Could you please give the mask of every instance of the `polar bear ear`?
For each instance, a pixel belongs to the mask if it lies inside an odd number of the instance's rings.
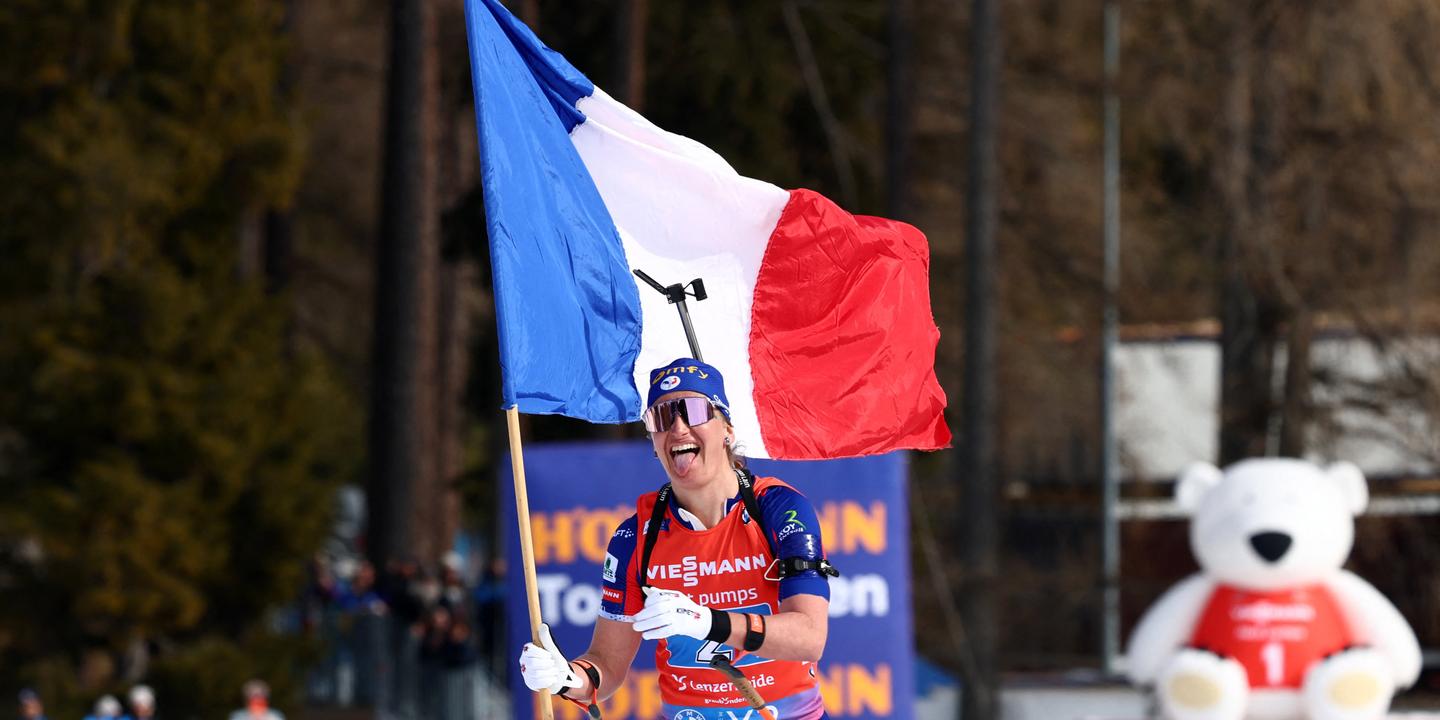
[[[1182,472],[1176,484],[1175,499],[1181,510],[1188,513],[1193,513],[1205,495],[1223,480],[1222,470],[1208,463],[1198,462],[1190,465]]]
[[[1341,461],[1329,465],[1326,469],[1326,474],[1331,481],[1335,483],[1345,501],[1347,509],[1354,515],[1358,515],[1362,513],[1368,502],[1368,490],[1366,481],[1361,470],[1353,463]]]

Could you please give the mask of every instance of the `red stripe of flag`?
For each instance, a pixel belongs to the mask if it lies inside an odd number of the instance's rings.
[[[934,450],[948,446],[951,436],[942,416],[946,398],[934,374],[934,355],[939,336],[929,304],[928,243],[923,233],[908,224],[874,217],[852,215],[814,191],[794,189],[766,249],[753,299],[750,354],[755,400],[764,443],[772,458],[811,459],[869,455],[900,449]]]

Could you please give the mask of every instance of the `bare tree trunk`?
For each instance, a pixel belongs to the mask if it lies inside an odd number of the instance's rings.
[[[1259,244],[1263,260],[1259,263],[1274,313],[1274,324],[1264,338],[1269,367],[1273,368],[1283,343],[1285,351],[1284,379],[1277,399],[1273,370],[1266,373],[1266,393],[1267,435],[1274,435],[1274,442],[1267,442],[1267,447],[1280,456],[1299,457],[1303,456],[1310,411],[1310,353],[1314,318],[1309,300],[1295,285],[1282,259],[1286,251],[1284,235],[1292,232],[1281,226],[1284,198],[1272,197],[1271,190],[1286,161],[1282,154],[1285,117],[1284,112],[1285,76],[1277,72],[1262,72],[1252,78],[1255,85],[1251,178],[1248,184],[1255,237]],[[1273,15],[1257,30],[1255,68],[1267,68],[1279,60],[1277,46],[1281,18]],[[1293,202],[1303,205],[1304,198],[1294,198]],[[1317,229],[1308,227],[1307,235],[1313,235]]]
[[[293,213],[289,210],[270,209],[266,214],[265,221],[263,262],[267,291],[274,293],[280,292],[289,286],[293,269]]]
[[[783,18],[792,42],[807,91],[826,138],[829,152],[835,171],[841,205],[853,207],[858,198],[856,181],[850,155],[849,144],[840,121],[833,111],[825,83],[820,71],[820,64],[796,4],[793,0],[785,0],[781,5]]]
[[[456,483],[464,471],[467,419],[464,402],[470,364],[473,311],[472,297],[478,292],[475,263],[460,244],[479,241],[476,237],[445,237],[442,228],[440,244],[446,249],[436,257],[437,282],[433,294],[436,305],[435,330],[437,337],[435,381],[433,385],[437,441],[434,448],[435,486],[430,496],[433,543],[441,550],[450,549],[461,522],[461,498]],[[439,84],[436,95],[443,110],[438,117],[436,144],[438,205],[450,214],[477,183],[478,158],[471,114],[453,112],[453,108],[468,107],[469,83],[453,79]],[[455,57],[465,52],[465,36],[459,32],[440,32],[434,44],[441,56]],[[463,16],[458,7],[446,7],[439,27],[463,27]],[[458,92],[464,97],[451,97]]]
[[[962,472],[957,481],[963,484],[966,570],[968,582],[962,592],[964,620],[975,658],[974,678],[966,678],[962,716],[967,720],[992,720],[998,717],[998,679],[996,615],[994,603],[998,550],[998,485],[996,477],[994,440],[995,400],[995,237],[997,221],[997,101],[1000,67],[999,3],[995,0],[972,0],[971,45],[970,169],[967,196],[965,366],[964,370]]]
[[[924,229],[930,241],[932,264],[930,293],[941,336],[937,351],[937,376],[951,401],[947,416],[953,428],[961,423],[965,352],[963,314],[966,288],[954,279],[963,276],[966,217],[966,176],[957,170],[966,164],[968,76],[955,73],[955,68],[966,67],[968,59],[964,43],[954,41],[966,30],[965,4],[947,0],[899,0],[910,4],[912,23],[909,95],[913,112],[908,123],[909,162],[905,170],[910,213],[905,219]],[[921,479],[916,492],[924,491],[926,500],[936,504],[939,515],[954,517],[966,511],[960,504],[965,488],[960,452],[941,453],[936,483],[930,487]],[[959,595],[967,568],[962,557],[954,557],[950,563],[934,570],[948,575],[934,586],[939,592],[917,586],[918,611],[938,616],[961,604],[944,589],[953,584]],[[944,658],[948,666],[968,678],[973,662],[973,646],[952,639],[963,632],[945,635],[931,634],[916,638],[924,651]],[[958,547],[963,541],[962,523],[952,523],[946,541]]]
[[[1221,398],[1219,459],[1222,464],[1265,454],[1270,413],[1271,383],[1270,345],[1266,336],[1273,336],[1274,319],[1256,289],[1250,259],[1255,226],[1250,213],[1250,194],[1252,138],[1251,28],[1248,8],[1237,8],[1225,55],[1228,82],[1224,99],[1224,142],[1217,181],[1225,219],[1219,240],[1221,342]]]
[[[910,85],[911,37],[913,17],[912,0],[889,0],[887,23],[888,47],[887,66],[886,169],[886,206],[891,218],[904,219],[908,217],[910,201],[908,196],[909,144],[912,95]]]
[[[417,487],[424,487],[425,460],[424,447],[430,433],[421,428],[427,417],[421,382],[426,362],[426,310],[427,264],[433,267],[435,240],[433,169],[426,139],[434,107],[426,72],[427,4],[426,0],[391,0],[392,22],[386,100],[380,229],[376,257],[374,360],[370,426],[371,470],[368,487],[368,550],[377,566],[409,556],[414,550],[413,523]]]
[[[263,267],[264,243],[264,209],[252,208],[243,212],[238,220],[236,268],[237,276],[248,281],[258,277]]]
[[[435,0],[424,0],[424,39],[422,61],[423,94],[421,112],[423,135],[420,149],[424,171],[424,224],[416,230],[424,235],[417,237],[421,258],[419,330],[420,356],[418,381],[420,390],[416,416],[420,434],[420,456],[418,460],[410,541],[421,558],[437,559],[453,545],[453,528],[447,527],[445,505],[447,489],[442,473],[444,448],[447,444],[446,429],[443,423],[444,393],[448,385],[443,374],[446,339],[443,327],[442,287],[446,268],[442,266],[440,230],[441,187],[440,182],[442,143],[447,125],[442,118],[438,17],[439,5]]]
[[[466,423],[464,400],[466,385],[469,375],[470,341],[473,326],[469,298],[476,281],[473,262],[456,261],[443,264],[440,287],[440,330],[443,341],[440,354],[438,424],[441,436],[438,454],[437,526],[448,543],[460,527],[461,505],[456,483],[464,471]]]
[[[1311,349],[1313,334],[1313,316],[1308,308],[1300,308],[1291,316],[1286,347],[1286,369],[1283,398],[1280,413],[1280,437],[1278,455],[1286,457],[1303,457],[1306,450],[1306,439],[1311,413],[1310,393],[1311,381]]]
[[[267,210],[264,220],[264,244],[262,262],[268,292],[277,293],[288,287],[293,270],[294,245],[293,240],[294,212],[291,208],[280,209],[273,207]],[[296,64],[293,60],[282,67],[276,90],[278,101],[289,106],[291,93],[296,81]],[[295,0],[287,0],[284,4],[284,18],[282,22],[282,32],[293,47],[297,42],[295,30]],[[299,112],[292,109],[287,115],[292,124],[299,124]]]
[[[622,0],[619,14],[617,19],[616,58],[619,65],[617,76],[618,80],[618,96],[623,103],[638,112],[643,112],[646,82],[646,43],[649,13],[649,0]]]
[[[1415,331],[1414,314],[1413,310],[1416,280],[1414,268],[1419,222],[1417,209],[1407,201],[1401,207],[1395,220],[1394,241],[1395,270],[1393,276],[1399,279],[1391,286],[1391,306],[1401,308],[1400,328],[1407,334]]]

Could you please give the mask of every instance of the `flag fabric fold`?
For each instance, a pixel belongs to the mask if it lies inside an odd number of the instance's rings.
[[[783,188],[741,175],[704,144],[664,131],[603,92],[494,0],[465,1],[500,340],[503,402],[527,413],[556,413],[604,424],[638,420],[650,370],[690,353],[675,307],[631,274],[637,267],[666,285],[703,278],[709,298],[688,304],[704,358],[724,373],[740,447],[748,456],[802,459],[860,456],[898,449],[939,449],[951,439],[943,419],[945,398],[933,370],[937,334],[928,293],[928,245],[922,233],[905,223],[850,214],[816,192]]]

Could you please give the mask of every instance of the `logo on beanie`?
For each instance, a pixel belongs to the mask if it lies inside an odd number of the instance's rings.
[[[728,405],[724,400],[725,394],[722,376],[718,370],[699,361],[687,358],[681,358],[664,367],[653,370],[649,377],[649,388],[647,394],[646,407],[654,405],[662,394],[683,390],[690,390],[710,396],[728,420],[730,416]]]
[[[693,365],[684,366],[682,365],[673,365],[668,367],[655,370],[650,382],[653,385],[660,382],[662,378],[684,374],[692,374],[697,375],[701,380],[709,379],[710,375],[701,366]]]

